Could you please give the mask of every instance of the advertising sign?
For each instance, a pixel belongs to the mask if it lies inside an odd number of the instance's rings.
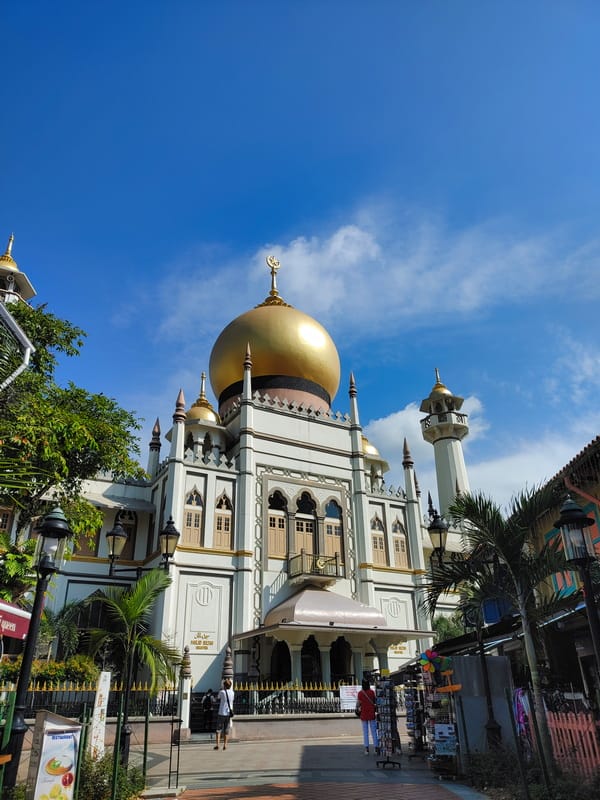
[[[435,755],[456,755],[457,747],[457,741],[455,728],[454,724],[438,724],[434,725],[435,751]]]
[[[37,714],[32,745],[27,794],[28,800],[72,800],[74,787],[81,726],[66,718],[46,712]]]
[[[19,639],[25,639],[27,635],[28,631],[31,614],[28,612],[12,604],[0,600],[0,634],[9,637]]]
[[[110,686],[111,672],[107,671],[102,671],[98,679],[94,708],[91,725],[90,744],[90,752],[93,758],[100,758],[104,753],[105,732],[106,722],[106,716]]]
[[[339,685],[340,706],[342,711],[354,711],[356,706],[358,693],[361,689],[361,686],[349,685]]]

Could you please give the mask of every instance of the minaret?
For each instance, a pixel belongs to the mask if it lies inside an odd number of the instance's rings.
[[[436,381],[428,398],[422,401],[420,411],[428,414],[421,422],[422,435],[426,441],[433,444],[436,469],[438,496],[441,516],[446,516],[448,509],[458,492],[469,492],[469,484],[461,442],[468,433],[467,414],[459,413],[465,399],[453,394],[441,381],[437,367],[435,373]]]
[[[234,633],[258,627],[264,620],[258,616],[262,613],[255,593],[254,568],[255,539],[257,535],[256,518],[256,476],[254,430],[254,402],[252,398],[252,362],[250,344],[247,343],[243,366],[243,387],[240,404],[239,450],[238,460],[239,480],[238,486],[234,548],[237,552],[235,561],[236,569],[233,588],[236,599],[234,606],[236,610],[233,625]]]
[[[183,504],[182,500],[185,487],[184,453],[185,425],[186,417],[184,392],[180,389],[176,402],[175,411],[173,415],[173,426],[171,432],[171,444],[168,462],[167,493],[163,524],[170,515],[173,519],[176,527],[181,531]]]
[[[372,564],[373,560],[369,518],[369,507],[366,490],[366,481],[362,440],[362,429],[359,418],[356,382],[351,372],[349,386],[350,410],[350,433],[352,452],[352,488],[355,525],[356,547],[359,564],[359,600],[369,605],[375,605],[375,599]]]
[[[407,530],[412,568],[416,570],[425,570],[421,529],[421,511],[413,460],[405,437],[403,448],[403,462],[406,498],[406,516]]]
[[[152,436],[149,445],[149,455],[147,468],[147,472],[151,477],[155,477],[157,473],[160,456],[161,443],[160,438],[161,433],[159,419],[157,418],[152,430]]]
[[[0,255],[0,300],[6,304],[19,302],[18,300],[29,301],[36,293],[25,273],[20,271],[16,262],[12,256],[12,251],[14,240],[14,234],[11,234],[4,254]]]

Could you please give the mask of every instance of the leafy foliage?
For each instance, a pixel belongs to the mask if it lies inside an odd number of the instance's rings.
[[[6,505],[21,507],[20,528],[25,527],[32,517],[45,512],[43,496],[53,489],[60,503],[77,500],[83,481],[102,471],[109,471],[120,477],[143,478],[144,472],[130,455],[139,453],[136,431],[141,427],[133,414],[120,408],[114,400],[102,394],[92,394],[70,382],[65,388],[57,384],[54,379],[58,354],[73,356],[78,355],[85,334],[79,328],[50,314],[43,305],[33,309],[25,304],[15,304],[11,311],[36,348],[30,367],[0,394],[0,464],[26,465],[30,471],[26,485],[15,486],[0,479],[0,498]]]
[[[39,684],[55,684],[67,682],[80,683],[87,683],[94,682],[100,673],[92,658],[84,655],[75,655],[63,661],[33,660],[31,680]],[[4,660],[0,662],[0,682],[17,682],[21,664],[21,656],[13,660]]]
[[[107,752],[101,759],[93,759],[89,754],[85,754],[82,761],[79,788],[79,798],[94,798],[94,800],[111,800],[112,794],[112,781],[113,759],[112,754]],[[141,771],[136,768],[125,768],[119,764],[117,778],[116,800],[132,800],[140,796],[145,787],[144,779]]]
[[[47,648],[49,657],[52,646],[56,641],[59,654],[64,658],[68,659],[77,652],[80,639],[80,631],[77,624],[79,614],[83,605],[82,600],[66,603],[59,611],[55,612],[46,607],[42,615],[39,638],[40,646]]]
[[[110,624],[108,630],[95,629],[90,633],[92,653],[98,653],[106,648],[110,649],[112,659],[127,684],[132,679],[138,666],[145,666],[150,673],[152,690],[156,689],[158,678],[173,679],[175,666],[180,660],[180,654],[164,642],[152,636],[149,631],[153,610],[160,596],[172,582],[165,570],[154,569],[144,575],[136,582],[129,587],[109,587],[103,595],[94,594],[90,599],[91,603],[99,600],[104,605]]]
[[[455,611],[451,616],[442,615],[435,617],[432,623],[432,628],[434,632],[434,645],[460,636],[464,634],[463,618],[461,611]]]
[[[31,539],[24,542],[12,542],[7,531],[0,531],[0,598],[6,602],[19,603],[30,589],[36,580],[32,565],[35,548],[35,540]]]

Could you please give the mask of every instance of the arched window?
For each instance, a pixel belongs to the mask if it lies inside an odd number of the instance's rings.
[[[184,521],[182,535],[182,542],[183,546],[200,548],[203,543],[203,502],[202,497],[195,487],[187,496],[185,501],[184,516]]]
[[[383,523],[379,517],[376,514],[371,521],[371,538],[373,558],[373,564],[376,565],[387,566],[387,562],[385,540],[385,532]]]
[[[297,512],[295,518],[295,552],[300,553],[303,549],[306,554],[312,554],[316,553],[315,544],[316,520],[315,515],[316,504],[314,500],[308,492],[303,492],[297,503]]]
[[[268,503],[268,557],[281,558],[287,557],[287,501],[280,491],[276,490],[269,498]]]
[[[394,552],[394,556],[395,566],[401,568],[409,568],[409,557],[406,532],[403,525],[397,517],[392,524],[392,537]]]
[[[215,518],[215,523],[214,544],[215,548],[231,550],[232,546],[233,515],[232,508],[232,503],[224,491],[217,500]]]
[[[203,442],[202,448],[202,452],[203,456],[205,456],[212,451],[213,447],[212,438],[209,433],[206,433]]]
[[[325,556],[333,556],[337,553],[342,564],[344,559],[342,516],[342,508],[333,500],[326,505],[325,512],[324,528],[325,552]]]

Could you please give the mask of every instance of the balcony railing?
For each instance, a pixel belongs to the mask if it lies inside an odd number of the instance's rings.
[[[289,558],[288,567],[288,575],[291,580],[297,580],[305,577],[310,578],[313,582],[324,583],[333,583],[334,581],[345,577],[344,565],[341,561],[339,552],[332,556],[327,556],[316,554],[308,553],[303,550],[299,554]]]

